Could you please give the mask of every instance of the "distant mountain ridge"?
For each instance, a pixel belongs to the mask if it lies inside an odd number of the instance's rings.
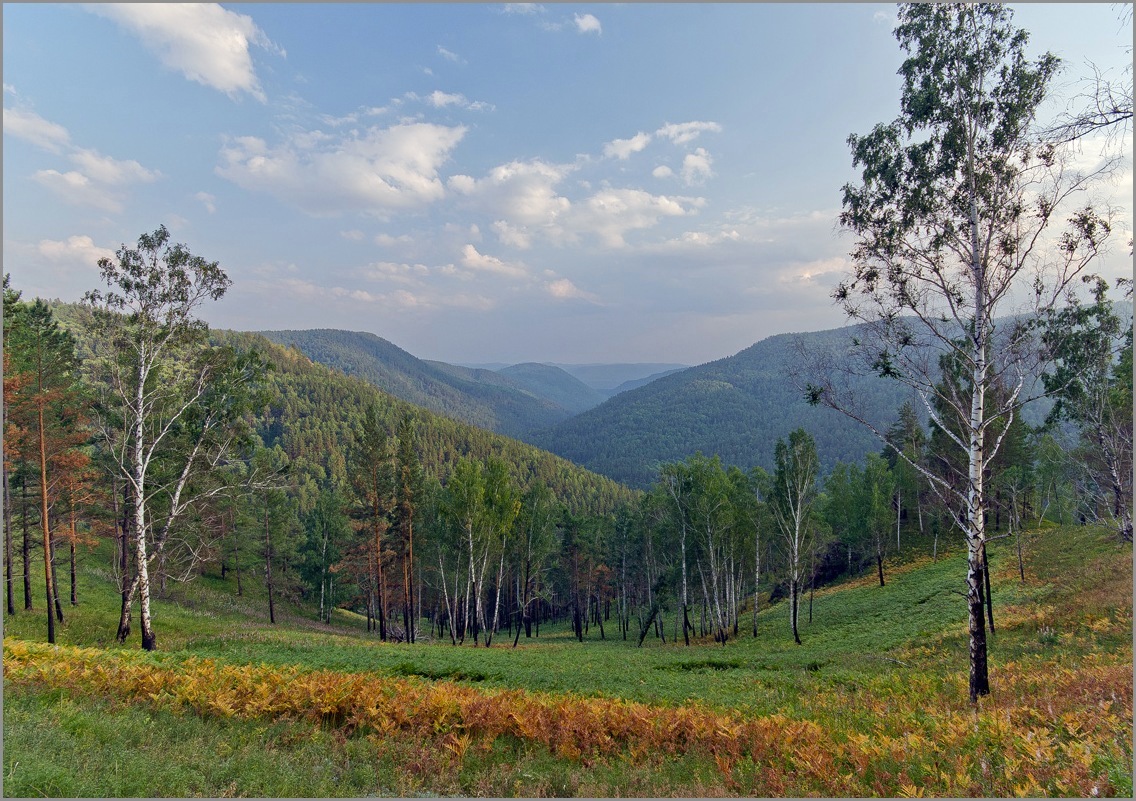
[[[599,363],[577,364],[551,363],[551,365],[562,369],[586,384],[610,397],[628,388],[639,386],[665,374],[685,369],[690,365],[671,363]]]
[[[804,338],[810,346],[839,347],[847,343],[847,328],[803,334],[785,334],[769,337],[732,356],[663,376],[641,387],[618,394],[602,404],[527,438],[536,445],[630,486],[646,487],[654,480],[660,463],[686,458],[697,451],[719,455],[726,464],[772,468],[775,442],[802,426],[815,436],[822,465],[831,465],[835,460],[857,461],[881,446],[870,432],[830,409],[809,406],[789,379],[797,338]],[[887,426],[908,394],[898,383],[867,377],[859,388],[876,412],[876,424]]]
[[[671,369],[682,366],[668,364],[555,365],[544,363],[524,363],[512,365],[458,365],[419,358],[373,333],[326,329],[254,331],[274,343],[298,348],[309,359],[363,379],[398,398],[446,416],[501,434],[527,440],[533,432],[544,430],[597,405],[622,388],[616,388],[620,380],[634,386],[650,380],[658,368]]]
[[[552,401],[538,396],[522,384],[494,371],[467,368],[419,359],[390,342],[372,333],[322,329],[255,332],[278,344],[296,347],[311,360],[363,379],[393,396],[438,413],[498,433],[518,438],[530,431],[554,425],[568,418],[573,413]]]

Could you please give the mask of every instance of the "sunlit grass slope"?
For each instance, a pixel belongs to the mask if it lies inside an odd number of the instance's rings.
[[[379,644],[346,612],[333,630],[311,623],[298,608],[281,625],[270,627],[254,584],[238,599],[231,584],[212,577],[180,588],[155,606],[161,651],[151,655],[112,645],[118,602],[99,554],[91,555],[80,574],[80,607],[70,609],[56,649],[42,647],[42,608],[8,619],[5,630],[4,790],[7,795],[372,795],[376,794],[559,795],[1132,795],[1132,552],[1101,529],[1076,527],[1036,531],[1026,544],[1026,581],[1019,581],[1016,556],[1007,540],[992,546],[996,633],[991,637],[992,695],[976,712],[967,701],[963,558],[919,559],[893,567],[883,588],[871,577],[817,593],[801,647],[793,644],[783,605],[761,611],[756,639],[744,620],[741,637],[727,644],[663,645],[652,637],[641,648],[592,628],[585,644],[552,627],[514,649],[504,635],[489,649],[443,643]]]

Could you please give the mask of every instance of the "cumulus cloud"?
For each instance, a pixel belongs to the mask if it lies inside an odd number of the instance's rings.
[[[621,248],[626,245],[625,236],[631,231],[655,227],[664,217],[679,217],[691,213],[689,206],[697,206],[702,204],[697,200],[654,195],[639,189],[605,189],[586,199],[575,212],[571,221],[572,231],[580,233],[587,232],[597,237],[607,247]]]
[[[10,134],[51,152],[59,153],[70,144],[70,135],[65,127],[49,121],[30,111],[18,109],[3,108],[3,129],[6,134]]]
[[[472,244],[468,244],[463,247],[461,261],[462,265],[472,270],[500,275],[515,278],[523,278],[529,274],[523,265],[506,262],[496,257],[480,253]]]
[[[227,143],[220,152],[221,162],[215,172],[246,190],[264,192],[317,216],[356,210],[379,214],[392,210],[423,206],[444,197],[445,189],[437,172],[467,131],[464,126],[452,127],[426,123],[405,123],[386,128],[372,127],[361,133],[353,131],[343,136],[330,136],[317,131],[299,133],[272,147],[257,137],[239,137]]]
[[[668,123],[659,128],[656,134],[669,139],[676,144],[682,144],[695,140],[702,132],[721,132],[722,128],[719,123],[708,121],[691,121],[677,124]]]
[[[114,21],[141,39],[145,47],[156,54],[165,67],[181,72],[188,79],[223,92],[232,98],[245,92],[264,103],[266,98],[254,69],[249,51],[250,45],[283,53],[248,16],[229,11],[216,4],[176,3],[140,3],[136,4],[89,4],[87,10]]]
[[[656,178],[663,179],[671,177],[675,174],[669,166],[664,165],[660,165],[652,171],[652,175]]]
[[[88,266],[94,267],[101,258],[114,258],[115,254],[113,250],[95,245],[92,237],[85,235],[74,235],[60,241],[44,239],[37,244],[36,249],[41,256],[53,262],[81,263]]]
[[[510,225],[506,220],[497,220],[490,225],[491,229],[497,236],[500,242],[507,246],[522,250],[529,249],[532,245],[532,238],[530,234],[521,228]]]
[[[652,135],[641,132],[628,139],[616,139],[605,144],[603,148],[603,154],[607,157],[613,157],[623,160],[628,159],[632,153],[639,152],[646,148],[652,139]]]
[[[683,180],[688,186],[700,182],[713,175],[711,167],[712,159],[708,152],[702,148],[697,148],[694,153],[687,154],[684,158],[681,173]]]
[[[497,219],[504,219],[508,224],[546,228],[555,226],[560,218],[571,206],[571,202],[556,191],[556,186],[575,169],[572,165],[558,165],[538,160],[525,162],[515,161],[494,167],[484,178],[478,180],[466,175],[453,176],[447,184],[457,193],[475,198]]]
[[[77,169],[61,172],[55,169],[40,170],[32,176],[35,181],[70,204],[88,206],[111,212],[122,211],[124,198],[117,190],[131,184],[153,182],[162,176],[158,171],[145,168],[136,160],[120,160],[102,154],[95,150],[76,146],[65,127],[25,110],[4,108],[4,131],[52,153],[67,153],[67,158]]]
[[[578,32],[582,34],[591,33],[602,34],[602,27],[600,22],[593,14],[587,13],[582,15],[578,14],[574,14],[574,22]]]
[[[215,202],[216,198],[212,194],[202,191],[195,194],[194,198],[203,204],[207,211],[211,214],[215,213],[216,209]]]
[[[598,298],[593,294],[584,291],[575,286],[572,281],[566,278],[562,278],[545,283],[545,288],[548,294],[555,298],[563,300],[574,299],[582,299],[594,303],[598,303]]]
[[[639,189],[603,188],[575,202],[558,190],[559,185],[578,165],[557,165],[534,160],[527,162],[512,162],[495,167],[479,180],[465,174],[454,176],[447,183],[451,190],[468,198],[468,202],[495,220],[491,227],[502,244],[521,249],[529,248],[538,235],[556,246],[578,242],[582,236],[593,236],[605,247],[624,247],[627,232],[653,227],[666,217],[688,215],[706,202],[700,198],[671,197],[654,195]]]
[[[95,181],[111,185],[122,185],[132,183],[150,183],[161,177],[159,172],[146,169],[135,160],[117,160],[89,149],[76,149],[68,157],[87,177]]]
[[[63,201],[73,205],[88,206],[109,212],[120,212],[124,206],[120,199],[103,188],[97,186],[86,176],[76,171],[61,173],[53,169],[37,171],[32,177],[35,181],[59,197]]]

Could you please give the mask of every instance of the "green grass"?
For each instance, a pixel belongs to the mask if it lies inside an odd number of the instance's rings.
[[[820,692],[868,690],[900,699],[922,686],[962,696],[967,666],[964,554],[957,548],[937,562],[912,558],[892,565],[883,588],[870,576],[816,593],[811,624],[802,605],[802,646],[792,642],[785,603],[761,610],[756,639],[747,615],[739,638],[722,645],[706,642],[687,647],[671,642],[672,615],[667,616],[668,643],[623,641],[612,624],[603,642],[596,627],[581,644],[566,627],[542,626],[541,635],[513,647],[503,631],[490,649],[448,643],[385,644],[363,631],[357,616],[344,612],[333,627],[317,625],[303,608],[285,608],[281,624],[269,626],[262,590],[250,581],[242,598],[235,595],[235,582],[212,576],[176,587],[153,607],[160,651],[148,658],[168,664],[195,657],[239,664],[260,663],[453,681],[477,686],[620,698],[660,705],[702,704],[752,715],[809,716],[809,699]],[[486,753],[470,751],[460,766],[452,765],[427,744],[343,737],[296,723],[201,719],[40,691],[5,687],[4,792],[9,795],[221,795],[306,796],[440,793],[470,795],[601,795],[718,794],[729,791],[707,761],[694,756],[635,765],[602,761],[584,768],[521,743],[496,742]],[[1034,532],[1027,543],[1027,583],[1019,582],[1012,540],[996,541],[991,548],[997,633],[990,638],[991,678],[997,694],[1000,665],[1026,658],[1073,665],[1090,653],[1131,662],[1131,546],[1119,546],[1109,532],[1091,527],[1064,527]],[[118,608],[105,553],[96,550],[80,565],[80,607],[65,607],[66,621],[58,630],[59,643],[119,649],[113,641]],[[33,613],[21,612],[5,621],[5,636],[40,641],[45,638],[42,601]],[[860,731],[866,714],[851,708],[826,711],[826,723]],[[1108,765],[1116,786],[1131,786],[1131,765]],[[138,649],[137,621],[127,650]]]

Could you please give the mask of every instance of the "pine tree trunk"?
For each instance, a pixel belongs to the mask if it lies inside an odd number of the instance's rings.
[[[270,624],[275,624],[272,573],[271,567],[272,563],[272,557],[269,518],[269,510],[267,498],[266,497],[264,518],[265,528],[265,570]]]
[[[44,429],[44,416],[42,404],[38,411],[41,503],[41,518],[44,548],[47,617],[47,637],[49,643],[55,644],[55,621],[53,604],[56,600],[53,584],[54,573],[53,569],[52,540],[50,528],[48,490],[46,443],[46,433]]]
[[[29,611],[33,609],[30,573],[30,537],[28,526],[27,479],[25,476],[22,482],[22,553],[24,601],[24,609]]]
[[[75,511],[72,506],[70,517],[70,537],[69,546],[70,558],[69,562],[70,572],[70,602],[72,606],[78,606],[77,594],[76,571],[76,547],[77,527]]]
[[[60,582],[58,578],[58,571],[54,536],[52,536],[52,547],[51,564],[52,582],[53,602],[57,621],[62,623],[64,619],[60,597]]]
[[[5,543],[5,568],[7,615],[15,615],[13,566],[14,550],[12,532],[12,522],[10,488],[6,459],[2,464],[3,520]],[[0,438],[0,448],[2,448],[2,438]]]

